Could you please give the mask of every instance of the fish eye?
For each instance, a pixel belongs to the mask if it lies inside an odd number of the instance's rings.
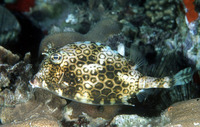
[[[55,53],[51,55],[51,61],[56,64],[60,64],[62,61],[62,55],[59,53]]]

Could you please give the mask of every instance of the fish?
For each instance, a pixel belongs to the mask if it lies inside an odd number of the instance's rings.
[[[129,100],[133,99],[137,99],[141,102],[145,98],[144,94],[147,89],[154,88],[170,88],[175,85],[180,85],[185,84],[191,81],[191,74],[192,70],[191,67],[182,70],[173,76],[159,77],[152,77],[144,75],[137,70],[137,65],[132,65],[130,61],[116,51],[111,49],[109,46],[104,45],[99,42],[94,42],[86,41],[84,42],[77,42],[70,44],[68,44],[58,49],[54,48],[49,48],[42,54],[46,56],[45,57],[40,66],[39,70],[30,82],[31,88],[41,88],[49,91],[61,97],[71,100],[83,103],[97,105],[116,105],[120,104],[127,105],[135,105]]]

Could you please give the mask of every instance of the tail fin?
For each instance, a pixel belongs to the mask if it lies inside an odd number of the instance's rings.
[[[180,71],[175,75],[173,77],[174,85],[183,85],[190,82],[191,80],[192,82],[192,78],[193,72],[191,67],[187,67],[189,68],[186,68]]]

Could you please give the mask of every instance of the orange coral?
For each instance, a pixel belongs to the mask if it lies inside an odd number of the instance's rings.
[[[183,0],[183,2],[185,6],[187,9],[186,16],[189,23],[193,22],[194,21],[198,18],[198,14],[195,10],[195,5],[193,4],[195,0]]]
[[[29,9],[35,5],[35,0],[17,0],[15,3],[7,4],[6,5],[7,8],[11,10],[21,11],[22,12],[27,12],[31,10]]]

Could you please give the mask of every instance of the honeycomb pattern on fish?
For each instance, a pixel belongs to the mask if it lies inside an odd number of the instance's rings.
[[[48,51],[44,53],[46,56],[42,63],[39,72],[35,76],[34,81],[31,82],[32,87],[39,87],[50,91],[62,97],[84,103],[101,105],[110,104],[108,105],[119,104],[125,104],[129,105],[128,99],[130,99],[140,92],[140,90],[147,88],[169,88],[172,83],[172,79],[170,77],[158,78],[150,77],[142,75],[139,71],[135,70],[134,66],[131,66],[127,60],[116,51],[110,49],[110,47],[102,45],[101,43],[89,42],[77,42],[73,44],[69,44],[59,49],[48,49]]]

